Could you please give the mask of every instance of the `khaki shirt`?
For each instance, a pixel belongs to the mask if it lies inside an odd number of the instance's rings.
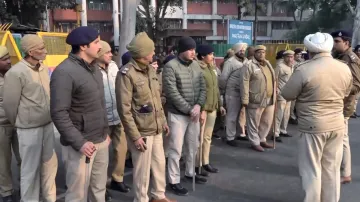
[[[240,85],[241,103],[249,106],[247,107],[252,108],[267,107],[269,100],[267,94],[267,89],[269,88],[266,77],[264,73],[264,69],[255,58],[245,65],[241,70],[242,78],[240,81]],[[272,79],[272,86],[269,87],[273,89],[272,95],[271,99],[271,104],[275,104],[275,88],[273,88],[275,79],[275,74],[273,69],[270,63],[266,60],[265,62],[267,66],[271,73]]]
[[[48,67],[42,64],[38,68],[31,65],[23,59],[12,67],[5,75],[3,102],[5,113],[11,124],[18,128],[23,128],[23,129],[40,127],[48,124],[52,122],[50,114],[50,80]]]
[[[116,90],[117,107],[126,135],[130,136],[131,139],[135,141],[141,137],[148,136],[153,136],[162,132],[165,124],[166,126],[166,120],[161,102],[160,91],[160,87],[157,75],[153,67],[149,66],[140,67],[137,62],[132,59],[130,62],[121,68],[116,78]]]
[[[296,100],[296,105],[299,127],[300,132],[316,134],[314,133],[320,133],[329,132],[342,129],[345,127],[344,123],[343,108],[343,100],[350,92],[352,84],[352,76],[350,70],[343,62],[333,59],[330,53],[320,53],[311,59],[300,64],[294,71],[288,82],[285,85],[282,90],[281,94],[287,101]]]
[[[3,103],[3,97],[4,83],[5,79],[4,81],[4,77],[1,73],[0,76],[0,126],[11,126],[11,124],[7,118],[6,119]]]
[[[278,63],[275,69],[275,73],[277,80],[277,100],[281,100],[281,101],[285,100],[281,95],[281,91],[287,82],[290,78],[292,74],[293,70],[293,68],[287,65],[283,62],[282,63]]]

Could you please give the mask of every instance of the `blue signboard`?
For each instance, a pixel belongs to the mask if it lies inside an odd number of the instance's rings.
[[[249,44],[247,45],[252,45],[253,39],[253,23],[248,21],[230,20],[229,19],[228,26],[228,44],[245,43]]]

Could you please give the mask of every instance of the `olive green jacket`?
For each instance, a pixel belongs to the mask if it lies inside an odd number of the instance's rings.
[[[206,88],[206,99],[205,103],[202,108],[203,111],[209,111],[211,112],[219,109],[222,104],[221,102],[219,88],[218,83],[217,72],[214,66],[213,65],[209,65],[204,62],[200,61],[198,61],[199,65],[202,69],[204,80],[205,78]]]

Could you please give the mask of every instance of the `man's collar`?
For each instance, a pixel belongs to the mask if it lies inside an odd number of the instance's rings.
[[[44,68],[42,64],[40,63],[36,64],[38,65],[33,65],[28,62],[24,59],[22,59],[21,62],[22,62],[27,66],[36,71],[42,71]]]
[[[319,53],[315,55],[312,59],[317,59],[323,57],[332,57],[331,53]]]
[[[183,60],[179,57],[177,57],[180,63],[186,66],[190,66],[193,61],[194,60],[186,61]]]

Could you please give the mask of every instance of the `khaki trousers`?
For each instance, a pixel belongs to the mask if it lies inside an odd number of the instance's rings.
[[[27,129],[22,129],[18,128],[17,131],[19,143],[19,152],[22,160],[21,165],[20,179],[21,197],[21,201],[26,202],[39,202],[40,192],[44,202],[56,202],[56,189],[55,178],[57,173],[58,163],[57,157],[54,148],[55,141],[54,140],[54,128],[53,123],[51,123],[42,127]]]
[[[194,171],[194,158],[198,150],[199,144],[200,126],[200,122],[193,122],[190,116],[175,114],[168,112],[168,121],[170,129],[170,135],[168,139],[167,151],[168,157],[168,166],[169,184],[176,184],[180,183],[180,172],[179,161],[181,157],[183,145],[185,150],[184,154],[186,158],[186,166],[185,175],[191,177],[195,174]]]
[[[109,127],[110,131],[110,137],[112,141],[113,151],[114,155],[113,159],[114,167],[112,173],[112,179],[117,182],[123,182],[124,173],[125,167],[125,163],[127,152],[127,142],[123,127],[119,123],[118,125],[114,125]]]
[[[347,117],[345,117],[345,131],[343,141],[343,156],[341,166],[341,175],[342,177],[346,177],[351,176],[351,152],[349,140],[348,126],[348,122],[349,118]]]
[[[12,152],[13,150],[17,163],[19,167],[21,164],[21,160],[19,152],[19,147],[18,138],[16,132],[13,127],[6,127],[0,126],[0,181],[0,197],[5,197],[13,194],[13,185],[11,167],[12,156]]]
[[[206,121],[205,119],[205,124],[202,126],[200,127],[205,127],[203,136],[202,145],[200,145],[199,150],[197,153],[197,160],[196,164],[198,168],[200,165],[200,156],[201,154],[202,160],[202,165],[206,165],[209,164],[210,149],[211,145],[213,129],[214,127],[217,114],[217,112],[216,110],[212,112],[207,112]],[[201,146],[202,148],[202,152],[200,155],[200,148]]]
[[[134,166],[133,171],[133,182],[134,198],[133,202],[149,202],[148,191],[150,180],[152,184],[151,195],[152,199],[160,200],[165,198],[166,177],[165,176],[165,158],[163,146],[163,142],[162,133],[154,136],[146,136],[146,142],[147,150],[144,152],[139,151],[135,146],[132,140],[128,138],[129,146],[132,156],[132,161]],[[150,173],[151,171],[152,178],[150,179]]]
[[[306,194],[304,202],[338,202],[340,198],[340,168],[343,151],[342,150],[343,139],[344,133],[344,129],[336,131],[316,134],[302,133],[299,140],[299,156],[298,160],[299,166],[299,170],[302,181],[303,188]]]
[[[246,109],[244,108],[241,109],[241,102],[240,97],[238,97],[226,95],[226,105],[228,110],[227,111],[225,125],[226,123],[226,132],[227,140],[229,141],[234,140],[237,133],[237,128],[240,128],[241,132],[240,133],[244,135],[245,135],[246,115]]]
[[[252,145],[260,145],[260,142],[266,142],[266,138],[270,130],[272,125],[274,109],[274,105],[270,105],[265,108],[251,108],[247,107],[246,112],[247,123],[248,137]]]
[[[291,102],[283,101],[277,101],[277,103],[276,120],[275,136],[278,137],[280,133],[286,134],[287,132],[287,128],[289,120],[290,114],[290,112]]]
[[[291,101],[290,113],[290,117],[295,120],[297,119],[297,117],[295,113],[295,110],[296,100],[292,100],[294,101]]]
[[[66,184],[68,188],[66,193],[65,200],[67,202],[80,202],[84,201],[85,196],[88,196],[88,202],[105,202],[105,197],[107,177],[107,172],[109,157],[108,143],[106,140],[103,142],[95,145],[97,149],[93,154],[89,164],[85,163],[86,158],[83,154],[78,151],[74,150],[71,146],[62,146],[62,154],[66,162]],[[88,167],[89,176],[86,176]],[[86,185],[86,180],[90,184]]]

